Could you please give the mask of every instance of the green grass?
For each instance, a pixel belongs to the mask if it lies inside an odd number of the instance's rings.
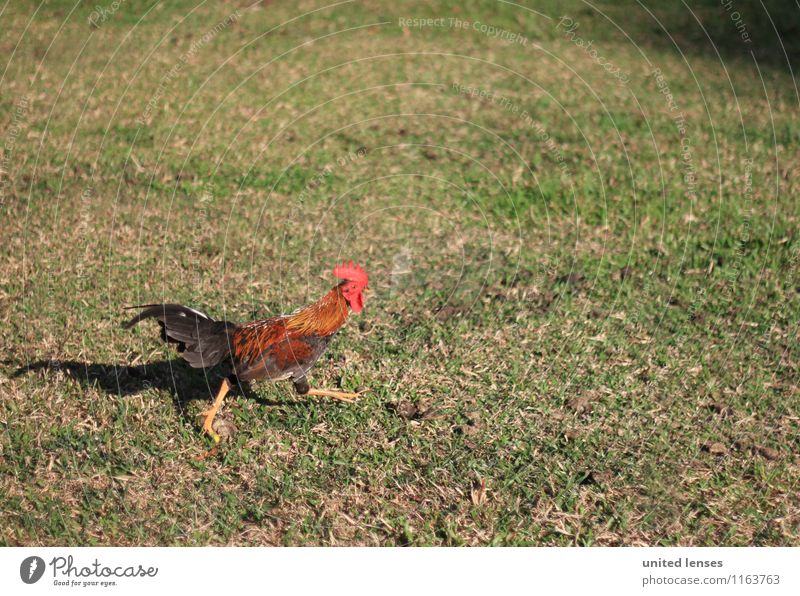
[[[668,5],[605,2],[527,3],[545,17],[505,3],[310,3],[157,3],[127,1],[104,21],[88,22],[95,5],[49,2],[30,20],[37,4],[9,3],[0,16],[5,73],[0,83],[3,242],[0,246],[0,501],[4,545],[751,545],[800,545],[800,409],[798,401],[800,282],[798,97],[788,65],[798,72],[797,10],[768,3],[777,32],[758,2],[736,2],[754,42],[746,44],[718,2]],[[252,395],[233,394],[219,417],[236,429],[214,459],[192,460],[210,446],[196,420],[226,371],[193,371],[160,343],[152,326],[123,331],[124,306],[162,300],[182,302],[237,321],[294,310],[332,286],[331,266],[343,257],[364,263],[374,289],[312,373],[317,387],[371,388],[355,406],[296,397],[288,383],[254,385]],[[431,16],[476,21],[526,36],[524,46],[468,29],[398,27],[398,19]],[[563,15],[580,24],[574,33],[631,78],[623,85],[555,26]],[[659,67],[687,124],[688,163],[684,162],[674,116],[650,72]],[[495,94],[492,101],[459,93],[454,84]],[[686,174],[695,175],[694,198],[687,197]]]

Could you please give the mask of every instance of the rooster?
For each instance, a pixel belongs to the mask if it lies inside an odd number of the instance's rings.
[[[217,444],[221,438],[213,429],[213,421],[231,387],[240,381],[269,380],[291,380],[297,393],[301,395],[325,396],[349,402],[355,400],[363,391],[355,393],[340,391],[310,388],[307,379],[308,372],[324,352],[332,338],[347,320],[349,312],[360,313],[364,305],[364,292],[368,290],[368,276],[362,268],[352,262],[336,265],[332,273],[342,281],[316,302],[291,314],[276,316],[243,324],[215,320],[195,309],[177,304],[154,304],[129,307],[144,309],[125,324],[124,328],[131,328],[141,321],[150,318],[156,318],[160,324],[162,340],[177,344],[178,353],[194,368],[208,368],[228,360],[232,365],[233,374],[223,380],[212,406],[201,414],[204,418],[203,431],[209,434]]]

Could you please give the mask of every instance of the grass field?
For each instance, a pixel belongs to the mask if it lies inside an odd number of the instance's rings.
[[[0,544],[21,545],[800,545],[800,436],[798,314],[800,310],[800,123],[797,85],[800,9],[788,3],[722,3],[554,2],[315,2],[95,2],[7,2],[0,7],[0,123],[2,244],[0,248]],[[335,282],[329,270],[342,257],[363,263],[374,290],[316,367],[311,378],[318,387],[371,388],[356,405],[296,397],[290,383],[256,383],[251,395],[234,394],[220,414],[230,437],[210,461],[193,460],[211,445],[196,421],[226,370],[194,371],[158,340],[155,324],[122,331],[126,305],[177,301],[237,322],[292,310],[321,296]]]

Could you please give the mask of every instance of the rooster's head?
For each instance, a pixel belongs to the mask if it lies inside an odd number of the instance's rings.
[[[333,273],[337,278],[345,280],[340,285],[342,293],[348,304],[354,313],[359,313],[363,309],[364,301],[363,293],[368,287],[368,276],[361,266],[350,261],[350,263],[342,263],[334,268]]]

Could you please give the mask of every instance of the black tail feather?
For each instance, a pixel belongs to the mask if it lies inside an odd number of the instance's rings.
[[[145,309],[125,324],[123,328],[130,328],[149,317],[157,319],[161,327],[162,340],[177,344],[178,351],[193,368],[206,368],[218,364],[230,356],[230,333],[237,325],[227,321],[216,321],[200,311],[178,304],[150,304],[130,307]]]

